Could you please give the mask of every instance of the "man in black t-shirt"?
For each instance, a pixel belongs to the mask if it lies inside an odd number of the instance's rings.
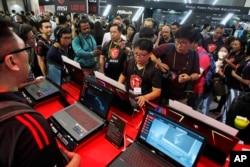
[[[118,82],[123,83],[125,82],[129,91],[135,95],[138,105],[141,107],[146,103],[144,102],[156,100],[160,95],[161,94],[162,78],[162,74],[159,68],[158,69],[155,63],[151,61],[150,56],[152,52],[153,48],[153,42],[147,39],[140,39],[134,43],[134,59],[130,60],[125,66],[119,78]]]
[[[3,119],[2,113],[8,110],[7,114],[11,114],[18,110],[17,106],[21,105],[25,111],[32,110],[32,108],[24,104],[24,99],[19,95],[18,86],[28,77],[29,71],[29,57],[27,51],[31,47],[25,47],[23,40],[18,37],[11,29],[11,23],[4,20],[0,20],[0,41],[3,45],[0,45],[0,105],[0,150],[0,167],[22,167],[26,166],[35,167],[61,167],[65,166],[63,157],[58,147],[47,120],[43,116],[36,112],[27,112],[15,115],[7,119]],[[65,151],[66,156],[68,157],[70,162],[67,165],[67,167],[80,167],[80,158],[76,153]],[[14,103],[20,105],[11,105],[8,103]]]
[[[39,23],[39,31],[41,32],[41,36],[39,40],[38,38],[37,44],[37,47],[36,47],[38,59],[38,63],[42,72],[43,76],[46,76],[47,74],[46,57],[46,55],[49,49],[52,45],[53,43],[50,39],[51,33],[52,35],[52,28],[51,24],[49,20],[41,20]]]
[[[130,51],[130,47],[128,43],[121,38],[122,31],[122,27],[116,24],[112,24],[110,28],[111,39],[109,42],[105,43],[103,47],[102,54],[100,57],[100,72],[104,73],[107,76],[117,81],[122,71],[124,64],[125,63],[127,59],[127,55]]]

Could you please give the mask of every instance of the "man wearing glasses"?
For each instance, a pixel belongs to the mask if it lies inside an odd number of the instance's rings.
[[[0,166],[38,166],[36,167],[44,166],[49,167],[58,166],[66,166],[63,162],[63,156],[62,156],[46,119],[37,112],[28,112],[34,110],[22,102],[26,101],[18,91],[18,86],[28,77],[29,71],[29,58],[28,51],[31,47],[25,47],[24,43],[11,29],[11,23],[0,19],[0,41],[2,44],[0,47],[1,52],[0,57],[0,131]],[[65,154],[70,160],[67,166],[70,167],[80,167],[80,157],[75,153],[66,151]],[[11,114],[18,109],[18,106],[28,111],[25,113],[16,115],[4,120],[2,118],[2,113],[8,110],[8,114]],[[15,105],[7,105],[10,103],[15,103]]]
[[[58,27],[55,32],[55,42],[49,49],[47,53],[47,59],[48,59],[56,63],[61,66],[63,66],[62,55],[69,57],[69,48],[68,48],[71,42],[72,37],[71,33],[71,29],[62,27]]]
[[[162,97],[162,105],[168,104],[168,99],[177,100],[183,103],[187,104],[187,94],[185,89],[190,86],[190,84],[198,78],[200,72],[199,67],[199,58],[196,51],[190,49],[192,44],[196,38],[195,34],[197,34],[192,26],[183,26],[176,32],[175,37],[175,44],[163,44],[153,50],[152,59],[154,61],[159,65],[160,69],[164,72]],[[157,59],[159,57],[160,61]]]
[[[152,52],[153,48],[153,42],[147,39],[139,39],[139,40],[135,42],[133,51],[134,53],[134,59],[130,60],[124,67],[123,71],[119,78],[118,82],[122,83],[126,83],[126,86],[130,92],[131,93],[136,96],[137,96],[135,99],[140,107],[144,106],[145,102],[157,100],[161,93],[162,79],[162,75],[161,70],[157,68],[155,63],[151,61],[150,56]]]

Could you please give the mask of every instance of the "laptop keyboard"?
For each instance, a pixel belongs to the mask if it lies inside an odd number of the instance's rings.
[[[134,167],[162,167],[162,165],[161,165],[147,155],[140,151],[141,150],[134,149],[134,147],[133,147],[131,148],[130,148],[123,153],[120,158],[122,159],[130,165]],[[169,166],[172,166],[170,163]],[[164,166],[166,167],[166,165]]]
[[[75,119],[83,128],[87,131],[91,130],[98,125],[99,125],[99,123],[87,114],[86,113],[81,111],[81,109],[76,106],[73,106],[67,109],[64,110]]]

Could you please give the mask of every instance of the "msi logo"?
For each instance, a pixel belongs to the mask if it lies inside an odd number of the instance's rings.
[[[64,3],[64,0],[58,0],[59,3],[62,4]]]

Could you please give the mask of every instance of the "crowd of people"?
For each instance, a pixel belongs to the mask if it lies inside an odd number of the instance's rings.
[[[15,13],[10,17],[1,12],[2,19],[0,40],[2,41],[0,63],[0,96],[6,97],[13,92],[17,93],[18,89],[30,83],[39,82],[36,78],[40,76],[47,76],[46,60],[50,60],[63,66],[62,55],[66,56],[79,63],[85,75],[93,75],[93,71],[97,70],[111,78],[125,84],[128,91],[136,95],[136,99],[140,107],[144,106],[147,101],[152,101],[162,106],[168,105],[168,99],[176,100],[190,106],[195,110],[204,114],[213,113],[220,119],[229,107],[234,97],[249,89],[250,81],[250,45],[247,38],[236,38],[232,36],[224,36],[225,25],[216,25],[212,33],[209,29],[211,25],[205,24],[202,31],[191,25],[181,25],[175,22],[170,25],[160,25],[152,18],[146,18],[140,26],[121,16],[114,17],[109,21],[103,15],[98,21],[85,14],[67,14],[54,17],[51,12],[46,11],[37,19],[32,11],[24,14]],[[2,166],[11,166],[25,162],[19,157],[8,157],[0,158]],[[215,91],[215,79],[220,80],[226,90],[221,93]],[[73,153],[67,152],[67,154],[74,163],[79,163],[79,157]],[[214,74],[208,77],[213,62],[215,66]],[[217,108],[210,108],[213,100],[218,102]],[[43,126],[47,127],[40,116],[35,116]],[[34,159],[24,163],[31,164],[35,163]],[[25,60],[19,62],[19,53]],[[8,96],[10,100],[15,99],[13,94]],[[58,148],[53,145],[55,151],[58,155]],[[26,136],[17,136],[22,140]],[[6,147],[0,142],[1,148]],[[8,28],[13,26],[13,32]],[[54,139],[49,138],[53,144]],[[31,132],[25,132],[30,136]],[[12,120],[19,124],[17,120]],[[0,131],[0,136],[4,133]],[[57,22],[52,18],[56,18]]]

